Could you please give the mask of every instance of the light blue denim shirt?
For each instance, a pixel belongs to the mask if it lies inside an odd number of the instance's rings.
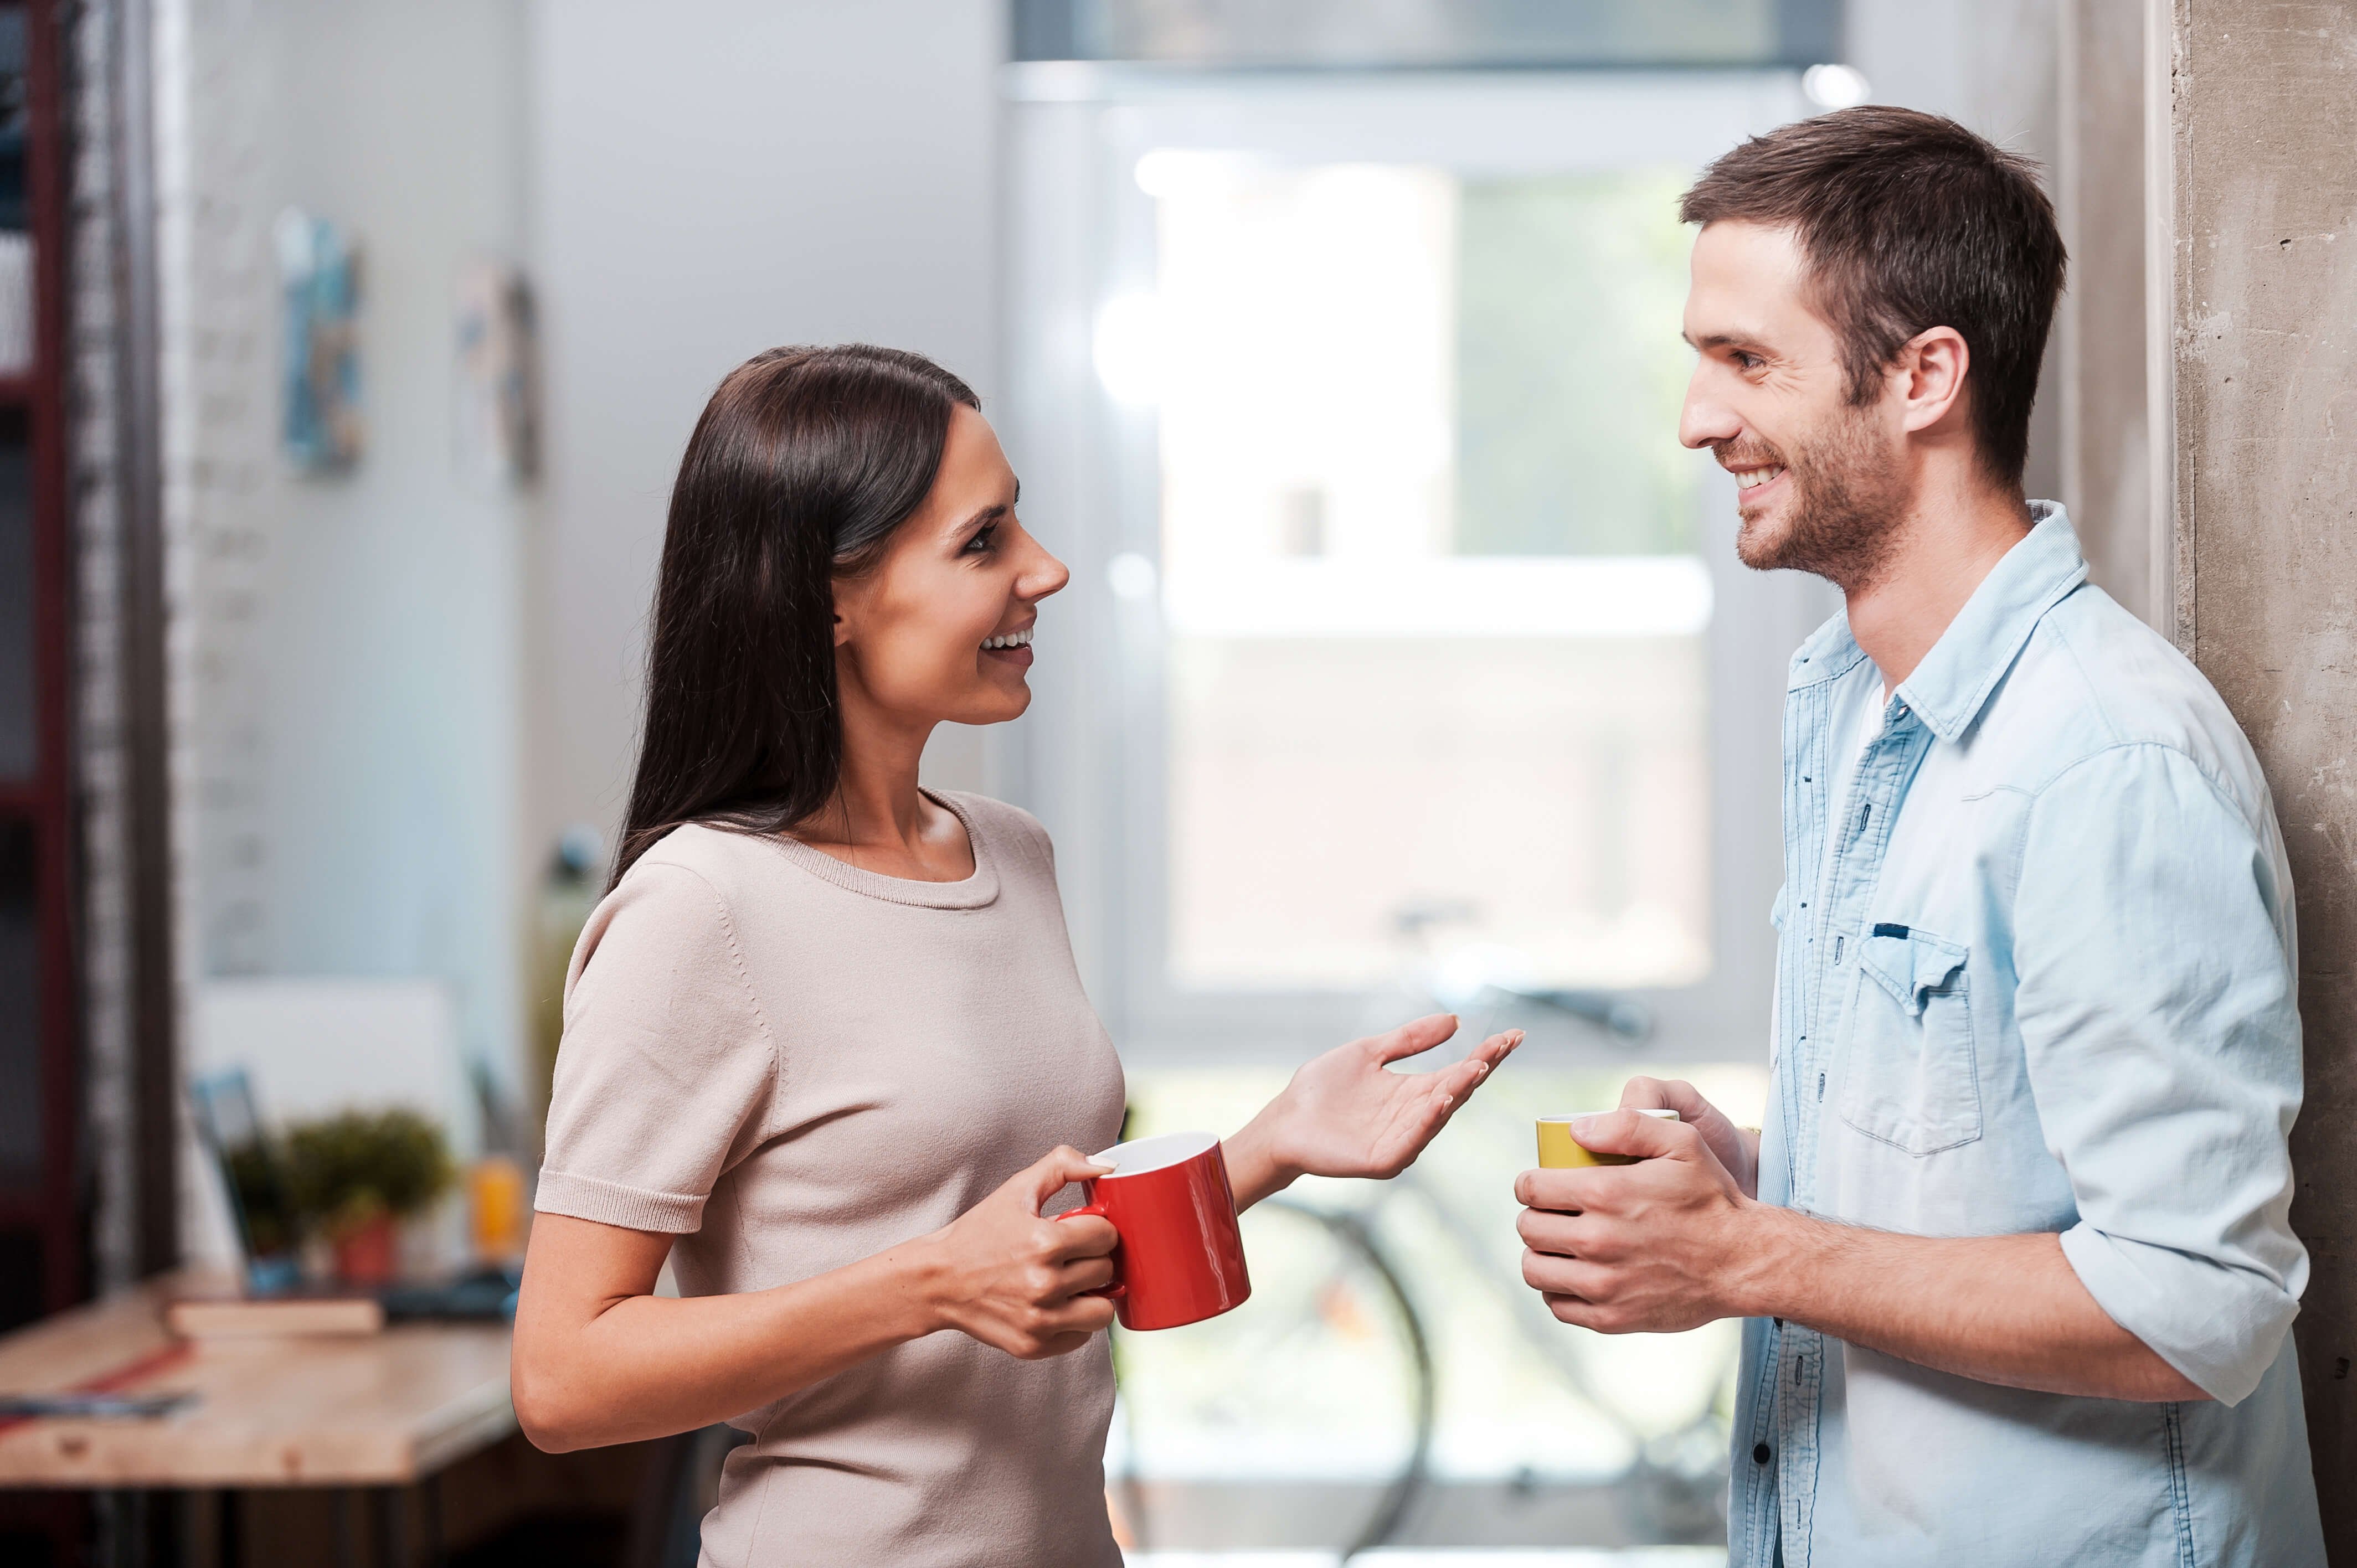
[[[1730,1563],[1749,1567],[1883,1568],[1924,1564],[2301,1568],[2324,1562],[2292,1337],[2308,1258],[2287,1222],[2293,1187],[2286,1141],[2302,1094],[2291,886],[2269,794],[2251,749],[2218,695],[2188,660],[2093,585],[2062,510],[2035,502],[2033,531],[2004,557],[1917,669],[1884,703],[1853,772],[1836,766],[1833,717],[1879,699],[1881,676],[1837,615],[1793,657],[1784,721],[1785,850],[1771,1102],[1761,1146],[1760,1197],[1844,1222],[1932,1236],[2050,1232],[2101,1306],[2213,1399],[2147,1404],[2028,1392],[1936,1372],[1789,1324],[1747,1323],[1734,1439]]]

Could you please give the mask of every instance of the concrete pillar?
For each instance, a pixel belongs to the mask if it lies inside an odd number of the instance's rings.
[[[2244,725],[2268,774],[2297,882],[2309,1096],[2293,1138],[2298,1189],[2292,1217],[2315,1265],[2297,1328],[2313,1452],[2332,1561],[2357,1565],[2357,777],[2349,754],[2357,736],[2357,14],[2345,5],[2229,0],[2159,0],[2170,50],[2167,59],[2173,231],[2168,281],[2174,349],[2176,634]]]

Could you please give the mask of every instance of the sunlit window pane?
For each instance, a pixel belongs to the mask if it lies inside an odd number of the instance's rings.
[[[1682,985],[1707,970],[1705,679],[1700,639],[1179,638],[1169,644],[1172,971],[1182,983],[1236,986],[1356,985],[1382,980],[1420,927],[1447,943],[1478,940],[1508,948],[1500,978],[1575,985]]]
[[[1676,340],[1690,239],[1674,216],[1684,177],[1674,172],[1465,182],[1460,190],[1457,351],[1458,450],[1456,546],[1460,553],[1496,554],[1670,554],[1694,550],[1696,467],[1675,435],[1689,362]]]
[[[1236,156],[1158,151],[1139,163],[1160,220],[1151,377],[1161,428],[1171,979],[1184,987],[1358,987],[1396,970],[1410,942],[1492,950],[1498,967],[1535,984],[1690,985],[1708,972],[1706,572],[1693,553],[1695,462],[1674,439],[1686,356],[1676,337],[1684,272],[1674,177],[1656,172],[1473,182],[1436,167],[1364,165],[1286,167]]]

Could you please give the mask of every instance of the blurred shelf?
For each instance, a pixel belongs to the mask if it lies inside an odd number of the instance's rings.
[[[18,374],[0,374],[0,407],[14,408],[29,407],[35,401],[38,394],[35,376],[30,371]]]
[[[0,1187],[0,1230],[13,1230],[42,1228],[48,1211],[36,1176],[17,1173]]]
[[[48,792],[39,781],[28,779],[0,779],[0,813],[21,814],[35,811],[50,803]]]

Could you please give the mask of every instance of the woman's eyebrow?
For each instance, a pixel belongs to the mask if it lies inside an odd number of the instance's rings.
[[[1010,514],[1011,509],[1007,504],[1000,503],[985,507],[963,520],[953,532],[954,536],[968,536],[989,525],[1001,521]]]

